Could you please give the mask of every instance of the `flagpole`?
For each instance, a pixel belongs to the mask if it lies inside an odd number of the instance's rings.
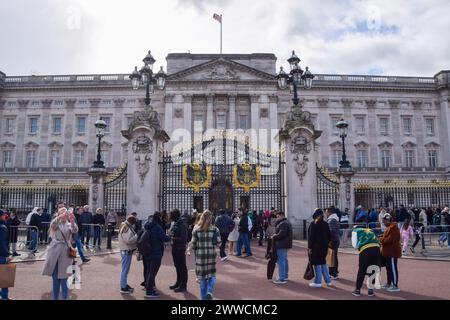
[[[220,26],[220,54],[222,54],[222,15],[219,17],[221,17]]]

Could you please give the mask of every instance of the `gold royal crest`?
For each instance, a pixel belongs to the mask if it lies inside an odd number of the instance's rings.
[[[208,188],[211,183],[211,173],[212,171],[211,166],[207,166],[203,164],[192,163],[194,164],[190,164],[184,165],[183,170],[183,183],[185,187],[193,188],[195,193],[198,193],[200,190],[200,188]]]
[[[252,165],[247,162],[240,165],[235,165],[233,169],[233,182],[235,187],[244,189],[244,192],[249,193],[250,189],[258,187],[260,183],[261,177],[261,169],[259,165]]]

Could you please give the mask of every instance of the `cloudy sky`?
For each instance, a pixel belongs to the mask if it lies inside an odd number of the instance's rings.
[[[223,14],[223,41],[224,53],[243,53],[266,52],[275,53],[278,58],[278,66],[285,65],[291,50],[295,49],[302,60],[302,66],[309,65],[314,73],[371,74],[432,76],[440,70],[450,69],[450,0],[379,0],[375,1],[355,0],[132,0],[0,0],[0,70],[8,75],[77,74],[102,73],[129,73],[135,65],[141,65],[141,60],[150,48],[157,61],[155,66],[164,65],[166,54],[174,52],[219,53],[219,23],[212,19],[213,13]]]

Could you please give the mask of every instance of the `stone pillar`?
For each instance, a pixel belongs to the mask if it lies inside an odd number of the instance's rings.
[[[439,159],[441,164],[446,168],[447,172],[450,172],[450,101],[449,92],[448,92],[440,98],[439,104],[440,116],[437,122],[439,130],[439,135],[441,142],[441,152],[437,155],[442,159]]]
[[[259,100],[260,96],[258,95],[251,95],[251,129],[258,130],[259,128]]]
[[[214,127],[214,107],[213,109],[214,103],[214,94],[210,94],[208,95],[207,96],[207,106],[206,125],[206,129],[213,129]]]
[[[351,168],[348,170],[342,170],[340,169],[335,173],[339,180],[339,208],[343,213],[346,207],[349,209],[349,216],[350,214],[349,223],[353,222],[354,208],[355,207],[354,186],[352,182],[352,176],[355,174]]]
[[[235,129],[237,128],[236,119],[236,100],[237,94],[230,94],[228,95],[229,105],[229,128],[231,129]]]
[[[377,123],[377,116],[375,112],[375,109],[377,102],[376,100],[364,100],[368,111],[368,137],[370,137],[369,150],[369,167],[379,167],[379,159],[380,155],[378,153],[378,147],[375,139],[371,138],[378,136]]]
[[[123,164],[121,160],[122,158],[123,149],[121,144],[122,142],[122,136],[120,130],[115,129],[111,130],[112,138],[111,136],[112,142],[111,140],[112,145],[110,157],[108,161],[110,167],[117,167]],[[123,106],[126,100],[123,98],[117,98],[113,99],[114,107],[114,128],[118,128],[123,129],[123,122],[125,118],[123,114],[124,110]]]
[[[276,150],[278,147],[273,139],[275,130],[279,129],[278,126],[278,97],[274,94],[269,96],[269,111],[270,125],[270,129],[268,133],[269,137],[269,142],[268,147],[272,150]]]
[[[397,166],[402,166],[402,156],[403,150],[401,144],[402,130],[402,126],[399,109],[400,104],[400,100],[388,100],[391,109],[392,127],[393,145],[394,143],[393,152],[393,164]]]
[[[94,214],[97,208],[101,208],[104,209],[104,180],[107,174],[106,169],[102,168],[93,168],[93,167],[89,169],[88,174],[90,177],[89,196],[89,200],[88,204]]]
[[[188,131],[190,133],[191,137],[193,136],[192,121],[192,94],[186,94],[188,95],[183,95],[184,103],[183,111],[184,129]]]
[[[286,213],[289,220],[292,223],[294,230],[300,230],[303,226],[303,221],[311,218],[313,211],[317,206],[317,184],[316,167],[318,152],[315,142],[320,136],[322,132],[315,129],[310,119],[310,113],[302,110],[301,106],[293,106],[287,114],[285,123],[279,135],[282,142],[282,147],[285,152],[285,157],[286,163],[285,167]],[[296,231],[294,235],[297,239],[301,237],[301,233]]]
[[[50,130],[50,108],[53,101],[54,100],[41,100],[42,112],[42,124],[41,129],[42,127],[41,138],[41,145],[44,147],[39,150],[39,163],[42,164],[48,163],[47,159],[48,157],[48,149],[47,147],[49,142]],[[64,163],[62,160],[61,162],[62,166]]]
[[[66,108],[67,112],[65,114],[65,120],[63,117],[64,129],[64,142],[63,153],[61,156],[61,163],[65,164],[70,166],[72,162],[72,150],[73,136],[75,124],[74,106],[75,106],[77,99],[65,99]]]
[[[169,137],[165,131],[160,127],[159,117],[156,111],[151,108],[147,108],[142,112],[136,113],[133,122],[127,130],[123,130],[122,134],[129,142],[127,173],[127,212],[137,212],[139,219],[145,219],[151,214],[159,209],[158,195],[160,182],[159,177],[159,168],[158,164],[162,153],[164,143],[169,141]]]

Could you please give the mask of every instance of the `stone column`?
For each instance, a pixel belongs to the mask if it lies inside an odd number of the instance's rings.
[[[318,153],[315,142],[320,136],[322,132],[315,129],[310,119],[310,113],[297,106],[293,106],[286,116],[286,121],[284,127],[280,132],[279,137],[282,142],[282,147],[285,152],[285,158],[286,162],[285,169],[286,211],[288,219],[292,223],[294,230],[300,230],[303,226],[303,220],[307,220],[311,218],[313,211],[317,206],[317,185],[316,166]],[[296,231],[293,237],[300,238],[301,234]]]
[[[426,134],[425,129],[423,113],[422,114],[423,100],[418,100],[416,101],[412,101],[411,103],[414,109],[413,128],[416,139],[417,149],[417,157],[416,161],[418,166],[424,166],[424,167],[428,166],[428,159],[426,154],[424,144],[425,146],[425,138]]]
[[[122,143],[122,138],[121,131],[116,129],[123,129],[123,121],[127,119],[123,115],[123,110],[124,112],[123,106],[126,100],[122,98],[118,98],[113,100],[114,106],[114,127],[111,131],[112,139],[112,145],[110,157],[108,160],[110,167],[116,167],[121,165],[122,153],[123,151],[121,143]]]
[[[270,95],[269,96],[269,111],[270,125],[270,129],[268,133],[269,135],[269,143],[268,147],[272,150],[276,150],[278,147],[275,142],[274,139],[273,132],[278,129],[278,97],[274,94]]]
[[[28,104],[27,100],[21,100],[17,101],[19,108],[19,115],[17,118],[17,124],[15,128],[17,133],[16,144],[16,154],[14,160],[16,167],[25,167],[25,152],[24,148],[25,136],[28,135],[29,128],[27,128],[28,122],[28,117],[26,108]],[[39,128],[38,130],[38,134],[41,135],[41,129],[40,127],[41,123],[39,118],[38,123]],[[45,148],[47,146],[42,146]]]
[[[70,166],[72,162],[71,159],[72,155],[71,153],[72,149],[73,137],[75,117],[74,114],[74,107],[77,100],[75,99],[66,99],[65,102],[67,111],[65,114],[65,118],[63,118],[64,128],[64,144],[62,158],[62,163],[68,166]]]
[[[392,129],[393,141],[393,164],[400,166],[402,165],[402,148],[401,143],[402,129],[402,125],[400,117],[399,109],[400,101],[398,100],[389,100],[389,104],[391,109]]]
[[[190,133],[191,137],[193,137],[192,118],[192,94],[185,94],[187,95],[183,95],[184,103],[183,111],[184,129],[188,131]]]
[[[95,98],[89,99],[90,107],[88,120],[86,125],[86,129],[88,142],[87,154],[86,155],[87,159],[87,163],[91,163],[96,160],[97,150],[97,139],[96,134],[95,123],[99,118],[99,105],[102,99]]]
[[[233,93],[232,94],[228,94],[229,106],[229,128],[231,129],[235,129],[237,128],[236,117],[236,100],[237,94]]]
[[[447,91],[447,95],[443,95],[440,99],[439,103],[440,117],[439,121],[437,121],[438,126],[439,130],[439,135],[441,142],[441,150],[438,155],[440,158],[440,162],[443,166],[447,168],[447,172],[450,172],[450,98],[448,95],[449,94]]]
[[[104,208],[104,180],[107,174],[106,169],[102,168],[89,168],[88,175],[90,176],[89,197],[89,203],[88,201],[89,206],[94,213],[97,208]]]
[[[41,100],[42,112],[42,124],[41,129],[42,127],[41,138],[41,145],[44,147],[40,149],[39,154],[39,162],[40,164],[49,163],[47,162],[48,156],[48,138],[50,135],[50,108],[53,101],[54,100]],[[64,165],[64,161],[61,161],[61,164]]]
[[[250,96],[251,102],[251,129],[258,130],[259,128],[259,100],[260,96],[258,95],[252,95]]]
[[[329,100],[328,98],[317,98],[318,114],[318,119],[319,127],[325,129],[325,133],[321,137],[321,158],[317,160],[324,165],[328,165],[330,162],[330,154],[329,141],[330,141],[329,137],[331,133],[330,127],[330,119],[329,114],[327,111]]]
[[[150,213],[156,212],[159,208],[158,196],[160,183],[159,176],[159,168],[158,164],[163,150],[163,144],[169,141],[169,137],[165,131],[160,127],[159,117],[156,111],[150,108],[146,108],[143,112],[136,113],[130,128],[122,131],[122,135],[128,140],[129,149],[128,154],[127,179],[127,212],[137,212],[140,219],[146,219]]]
[[[379,167],[379,159],[380,155],[378,153],[378,147],[376,141],[373,137],[378,137],[377,128],[377,117],[375,112],[375,108],[377,101],[375,100],[364,100],[367,107],[368,113],[368,135],[370,143],[369,144],[369,161],[370,167]]]
[[[354,193],[354,186],[352,182],[352,177],[354,173],[351,168],[348,170],[343,170],[339,169],[336,173],[339,180],[339,208],[343,213],[346,207],[347,209],[348,207],[350,216],[349,221],[353,223],[354,207],[355,200]]]
[[[207,97],[207,106],[206,125],[206,129],[213,129],[214,127],[214,94],[208,94]]]

